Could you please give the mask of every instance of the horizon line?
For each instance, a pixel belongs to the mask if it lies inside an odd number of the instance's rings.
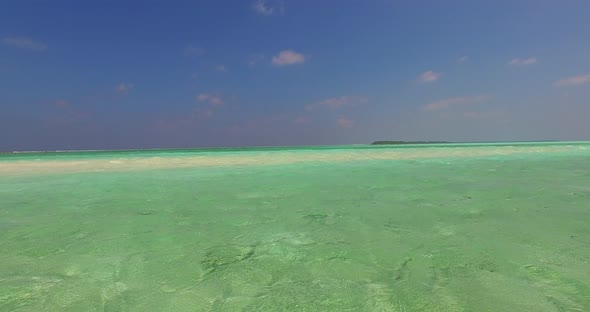
[[[285,145],[262,145],[240,146],[229,146],[215,147],[211,146],[197,147],[173,147],[139,148],[105,149],[83,149],[61,150],[24,150],[0,151],[0,154],[12,154],[47,153],[64,153],[87,152],[111,152],[154,151],[181,150],[212,150],[235,149],[277,148],[318,147],[354,146],[381,146],[412,145],[423,145],[427,144],[438,145],[461,144],[488,144],[527,143],[579,143],[590,142],[585,140],[527,140],[521,141],[517,140],[513,141],[405,141],[383,140],[379,140],[368,143],[334,144]],[[407,144],[387,144],[373,145],[374,142],[382,142],[384,141],[401,142],[403,143],[408,142]]]

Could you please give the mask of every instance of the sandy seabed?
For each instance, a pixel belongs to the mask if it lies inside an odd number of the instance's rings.
[[[310,152],[302,151],[234,153],[220,154],[201,156],[163,157],[145,157],[69,160],[45,160],[41,158],[33,160],[0,161],[0,174],[28,174],[79,172],[136,170],[193,167],[228,166],[278,165],[305,162],[334,162],[384,160],[398,160],[460,158],[528,154],[564,153],[590,150],[590,146],[583,146],[573,145],[569,146],[553,145],[545,146],[496,146],[475,148],[471,147],[459,147],[405,148],[397,150],[377,149],[354,150],[314,151]]]
[[[399,311],[590,311],[590,147],[589,143],[492,146],[373,148],[318,150],[308,149],[203,153],[139,152],[124,157],[119,153],[44,154],[8,157],[0,162],[0,311]]]

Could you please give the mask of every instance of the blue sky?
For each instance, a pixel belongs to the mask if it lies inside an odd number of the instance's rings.
[[[590,140],[590,2],[580,0],[558,1],[464,1],[322,0],[108,1],[48,1],[6,0],[0,10],[0,150],[110,149],[133,148],[370,143],[375,140],[438,140],[461,141],[548,140]]]

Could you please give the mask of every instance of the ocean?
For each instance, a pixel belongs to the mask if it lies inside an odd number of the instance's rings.
[[[382,145],[172,150],[18,153],[0,154],[0,311],[590,311],[590,142]]]

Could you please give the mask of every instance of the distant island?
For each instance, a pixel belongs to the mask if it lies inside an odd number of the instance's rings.
[[[445,144],[450,143],[452,142],[440,141],[376,141],[370,144],[373,145],[394,145],[413,144]]]

